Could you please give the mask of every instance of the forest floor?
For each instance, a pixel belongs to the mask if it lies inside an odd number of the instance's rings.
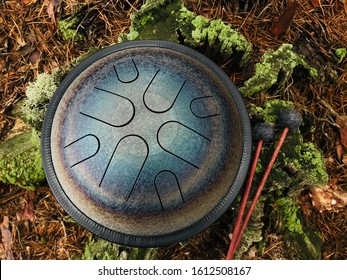
[[[288,21],[285,11],[291,1],[273,0],[236,1],[198,0],[185,0],[185,4],[188,9],[212,19],[221,19],[242,33],[253,46],[252,60],[257,62],[265,51],[278,48],[282,43],[305,46],[305,58],[321,71],[324,81],[308,83],[302,88],[288,83],[288,90],[273,96],[264,93],[251,98],[247,101],[260,106],[267,99],[279,98],[292,101],[300,110],[309,112],[317,129],[309,137],[323,152],[329,177],[341,188],[347,191],[347,164],[342,162],[337,143],[340,137],[340,130],[336,123],[336,115],[347,116],[347,58],[337,63],[334,51],[339,48],[347,47],[347,0],[308,0],[298,1],[298,7],[292,13],[293,19]],[[118,34],[129,31],[130,23],[130,14],[140,8],[144,1],[137,0],[66,0],[19,0],[15,1],[1,1],[0,6],[0,141],[4,139],[15,123],[9,112],[14,104],[25,97],[26,87],[42,72],[50,73],[54,69],[67,63],[85,53],[92,48],[100,48],[117,42]],[[84,245],[91,234],[72,221],[57,202],[51,192],[48,185],[44,185],[31,192],[12,185],[0,184],[0,222],[4,228],[8,227],[11,237],[11,249],[14,259],[69,259],[83,253]],[[165,259],[221,259],[225,258],[229,242],[230,229],[227,223],[229,213],[225,213],[221,218],[210,227],[184,244],[180,243],[162,248],[159,257]],[[347,206],[336,211],[319,211],[313,208],[306,215],[307,222],[318,229],[323,239],[322,259],[347,259]],[[80,40],[64,40],[58,29],[59,21],[76,13],[82,19],[79,28]],[[276,259],[278,251],[284,248],[284,241],[275,238],[268,241],[266,247],[261,254],[257,252],[249,254],[248,258],[259,259]],[[242,71],[232,71],[230,77],[238,87],[247,79]],[[284,22],[279,31],[272,28],[273,22],[279,20]],[[0,259],[5,258],[0,249]]]

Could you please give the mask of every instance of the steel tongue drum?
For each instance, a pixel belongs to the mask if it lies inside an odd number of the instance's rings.
[[[211,225],[230,205],[238,193],[246,176],[251,156],[251,131],[248,114],[241,96],[227,75],[212,61],[196,51],[182,45],[160,41],[134,41],[114,45],[98,51],[77,65],[62,82],[53,97],[47,110],[42,131],[42,157],[47,180],[57,200],[71,217],[91,232],[107,240],[124,245],[142,247],[158,247],[187,239]]]

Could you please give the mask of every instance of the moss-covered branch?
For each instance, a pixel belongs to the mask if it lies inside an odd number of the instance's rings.
[[[232,58],[239,62],[243,63],[247,61],[252,51],[252,46],[241,33],[237,31],[219,19],[215,20],[211,20],[197,15],[193,12],[188,10],[183,4],[181,0],[147,0],[138,12],[131,15],[131,22],[130,33],[119,35],[119,42],[130,40],[152,39],[170,41],[185,44],[193,48],[203,47],[204,53],[210,57],[217,57],[221,60],[228,60]]]
[[[17,185],[27,189],[32,190],[45,180],[45,175],[43,169],[40,151],[40,142],[39,137],[36,131],[33,129],[22,133],[21,133],[7,140],[0,144],[0,181],[5,183]]]
[[[259,93],[267,90],[277,83],[282,83],[291,76],[295,67],[300,66],[307,70],[309,76],[314,79],[318,79],[318,71],[314,68],[307,64],[303,57],[299,55],[292,50],[293,46],[290,44],[283,44],[276,50],[270,50],[265,53],[264,54],[261,59],[261,62],[256,64],[255,69],[255,74],[249,79],[245,82],[243,87],[240,88],[240,92],[246,96],[250,96],[256,93]],[[285,76],[281,82],[279,76],[281,71]]]

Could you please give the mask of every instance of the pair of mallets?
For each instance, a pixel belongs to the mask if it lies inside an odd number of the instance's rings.
[[[254,140],[258,141],[253,160],[249,173],[247,182],[244,191],[238,215],[232,236],[226,259],[229,260],[233,259],[236,250],[241,240],[242,235],[247,226],[247,225],[266,182],[275,161],[287,135],[290,129],[295,130],[299,128],[302,122],[302,118],[298,112],[294,110],[286,110],[281,111],[278,121],[278,125],[284,128],[275,148],[269,163],[267,167],[246,215],[243,222],[242,221],[244,214],[253,179],[263,143],[266,142],[271,142],[274,136],[273,127],[266,123],[259,123],[254,127],[252,132]]]

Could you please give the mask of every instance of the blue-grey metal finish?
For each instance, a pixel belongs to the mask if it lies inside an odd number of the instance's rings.
[[[225,211],[237,194],[245,178],[249,162],[251,142],[249,119],[241,97],[227,76],[211,61],[197,52],[177,44],[158,41],[138,41],[116,45],[98,52],[84,61],[63,81],[52,100],[45,119],[42,140],[42,152],[47,179],[57,199],[71,216],[89,230],[113,242],[135,246],[159,246],[185,239],[207,227]]]

